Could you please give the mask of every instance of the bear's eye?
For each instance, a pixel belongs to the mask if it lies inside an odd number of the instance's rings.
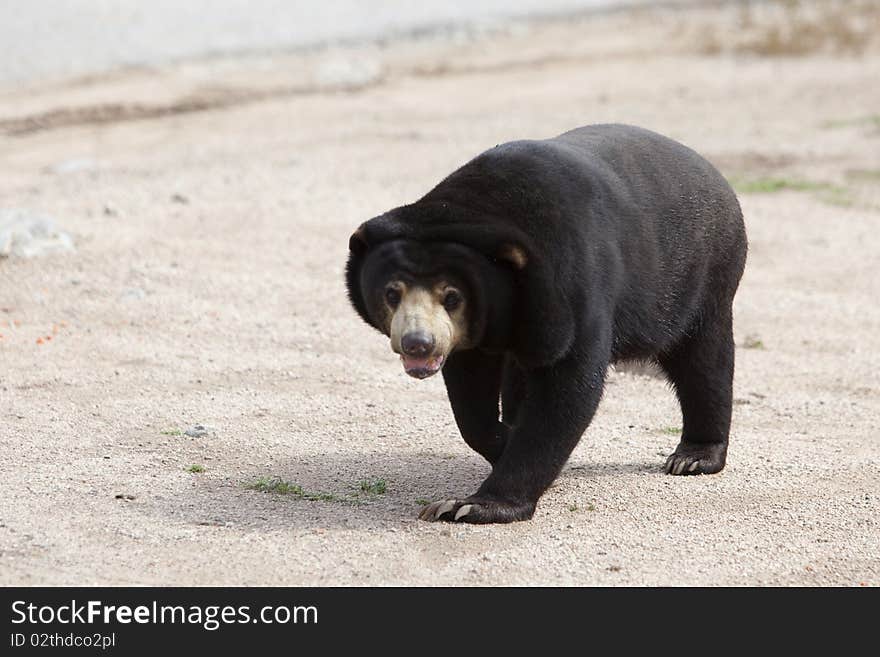
[[[401,294],[396,288],[390,287],[385,290],[385,299],[388,304],[391,308],[396,308],[399,304],[401,300]]]
[[[443,301],[443,305],[445,309],[449,312],[453,311],[459,307],[462,301],[462,298],[460,293],[456,291],[448,291],[444,297]]]

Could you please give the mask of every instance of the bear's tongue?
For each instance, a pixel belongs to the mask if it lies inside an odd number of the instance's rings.
[[[407,356],[402,356],[402,359],[405,369],[409,370],[412,369],[429,369],[429,363],[433,360],[431,357],[419,358]]]
[[[405,355],[401,355],[401,360],[407,373],[418,378],[424,378],[433,374],[440,370],[444,360],[442,356],[435,356],[419,358]]]

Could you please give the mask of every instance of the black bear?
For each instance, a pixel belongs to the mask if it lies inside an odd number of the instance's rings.
[[[421,199],[362,223],[350,239],[346,278],[351,303],[365,321],[389,337],[408,374],[422,379],[442,370],[455,419],[465,441],[492,464],[492,472],[473,496],[435,502],[422,510],[421,519],[490,523],[530,519],[539,498],[559,473],[597,410],[609,364],[628,359],[653,360],[664,370],[680,401],[683,429],[679,445],[666,461],[665,472],[675,475],[715,474],[725,466],[731,417],[734,358],[732,303],[746,260],[747,242],[740,204],[728,183],[710,163],[684,145],[645,129],[622,125],[597,125],[578,128],[551,139],[514,141],[489,149],[451,174]]]

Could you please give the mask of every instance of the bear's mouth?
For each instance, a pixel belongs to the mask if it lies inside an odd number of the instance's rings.
[[[401,355],[401,359],[406,373],[414,378],[423,379],[430,377],[440,371],[445,361],[445,356],[440,355],[423,358]]]

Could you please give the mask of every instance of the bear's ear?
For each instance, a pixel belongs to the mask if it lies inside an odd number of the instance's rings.
[[[361,255],[367,251],[369,247],[365,232],[365,224],[362,224],[351,236],[349,242],[349,250],[355,255]]]
[[[524,249],[520,246],[514,243],[504,243],[499,248],[496,254],[497,259],[505,262],[511,265],[515,270],[521,270],[525,268],[528,263],[528,257]]]

